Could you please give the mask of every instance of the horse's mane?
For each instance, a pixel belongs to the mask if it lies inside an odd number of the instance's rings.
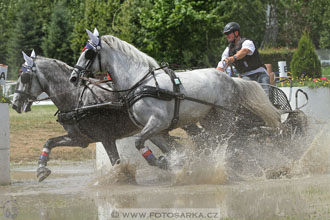
[[[70,75],[73,70],[73,67],[70,66],[64,62],[63,61],[51,58],[49,58],[37,55],[36,60],[44,61],[48,63],[52,63],[52,62],[56,64],[57,65],[61,68],[62,72],[69,74],[70,72]]]
[[[155,59],[142,52],[132,45],[111,35],[105,35],[100,38],[112,48],[116,49],[122,52],[126,55],[130,57],[135,61],[141,64],[144,64],[150,67],[159,67],[159,65]]]

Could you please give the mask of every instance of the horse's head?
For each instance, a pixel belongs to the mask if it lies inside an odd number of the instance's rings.
[[[132,45],[111,35],[105,35],[100,38],[96,28],[93,33],[88,30],[86,30],[90,38],[83,50],[73,71],[70,78],[71,83],[78,84],[80,76],[90,76],[99,72],[103,73],[105,72],[109,73],[116,89],[125,89],[130,87],[143,77],[150,69],[159,67],[158,62]]]
[[[12,108],[18,112],[18,113],[27,112],[31,110],[31,106],[34,100],[36,100],[38,96],[42,93],[42,87],[39,79],[37,75],[37,67],[34,62],[35,56],[34,50],[29,58],[23,51],[22,51],[25,62],[21,67],[19,77],[17,82],[15,91],[12,103]]]
[[[70,80],[71,83],[76,84],[79,82],[80,76],[89,76],[93,73],[100,72],[102,71],[101,60],[101,39],[99,38],[99,34],[96,28],[95,28],[93,33],[86,29],[87,32],[90,38],[87,42],[86,46],[82,49],[82,52],[79,58],[77,63],[74,67],[74,69],[71,75]]]

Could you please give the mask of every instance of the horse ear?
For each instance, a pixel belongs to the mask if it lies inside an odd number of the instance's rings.
[[[99,33],[97,29],[98,28],[94,28],[94,33],[93,31],[94,36],[99,37]]]
[[[22,51],[23,56],[25,61],[25,64],[30,67],[34,66],[33,65],[33,59],[24,53],[24,51]]]
[[[86,28],[87,35],[88,33],[90,40],[94,43],[92,44],[99,45],[99,38],[92,33],[92,32],[87,29]]]
[[[35,58],[36,56],[35,51],[33,50],[30,56],[31,58]]]

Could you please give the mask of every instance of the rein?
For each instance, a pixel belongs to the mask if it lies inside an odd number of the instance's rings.
[[[168,66],[160,66],[162,67],[154,68],[150,68],[148,72],[135,84],[130,88],[129,89],[119,90],[110,90],[103,87],[99,85],[99,84],[110,81],[111,80],[102,80],[94,82],[87,77],[81,77],[81,79],[82,79],[89,82],[89,83],[98,87],[106,91],[116,93],[126,92],[130,92],[132,91],[141,85],[144,81],[149,75],[153,74],[154,71],[166,68]]]

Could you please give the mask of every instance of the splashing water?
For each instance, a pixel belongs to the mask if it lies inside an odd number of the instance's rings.
[[[99,176],[93,185],[95,186],[102,185],[107,186],[105,185],[126,184],[136,184],[136,175],[137,167],[135,164],[131,164],[123,161],[123,162],[114,166],[109,170],[108,171],[104,171],[104,170],[100,172],[100,178]]]
[[[205,151],[199,154],[195,153],[187,154],[189,155],[178,154],[173,157],[173,160],[184,160],[185,162],[183,166],[180,170],[173,170],[174,177],[173,182],[174,185],[200,184],[222,184],[226,182],[226,176],[224,162],[224,153],[221,149],[225,149],[226,148],[221,146],[220,150],[210,151]]]
[[[191,138],[187,136],[183,147],[175,150],[167,157],[170,165],[170,171],[165,171],[155,167],[151,167],[143,160],[136,164],[131,164],[126,161],[133,161],[128,158],[119,165],[114,167],[98,180],[96,185],[123,184],[140,184],[145,185],[156,184],[185,185],[208,184],[224,184],[230,181],[234,181],[274,179],[300,177],[308,175],[328,173],[330,165],[329,159],[330,151],[329,143],[330,137],[326,132],[330,129],[330,124],[322,124],[310,125],[306,136],[295,136],[295,140],[284,140],[279,137],[278,140],[267,137],[244,139],[238,144],[234,142],[229,143],[230,135],[225,138],[218,138],[221,142],[208,143],[211,147],[199,146],[191,142]]]

